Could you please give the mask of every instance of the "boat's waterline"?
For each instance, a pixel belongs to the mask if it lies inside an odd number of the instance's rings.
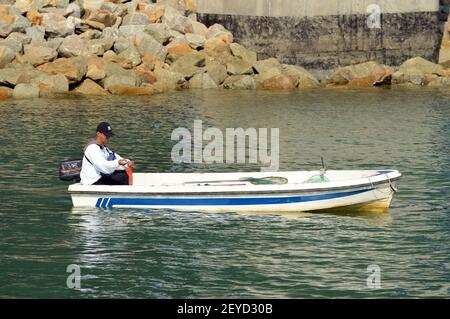
[[[266,173],[252,173],[158,174],[137,174],[138,185],[129,186],[85,186],[76,184],[69,187],[74,207],[88,207],[111,208],[116,207],[162,209],[171,209],[183,211],[220,212],[290,212],[317,211],[333,209],[373,211],[385,211],[390,205],[395,188],[395,182],[402,175],[397,171],[329,171],[326,176],[330,178],[330,182],[316,183],[304,183],[307,179],[317,172],[280,172],[275,175],[287,178],[289,182],[284,185],[253,185],[249,183],[230,183],[230,180],[237,180],[248,175],[262,178],[270,176]],[[165,184],[154,182],[163,180]]]

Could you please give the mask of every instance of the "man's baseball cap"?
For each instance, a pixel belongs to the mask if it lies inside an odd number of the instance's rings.
[[[98,132],[102,133],[108,137],[114,136],[115,134],[113,133],[111,125],[107,122],[102,122],[98,124],[96,132]]]

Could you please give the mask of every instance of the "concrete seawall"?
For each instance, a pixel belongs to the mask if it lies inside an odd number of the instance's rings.
[[[199,19],[206,24],[220,23],[232,32],[236,41],[257,52],[259,58],[275,57],[286,63],[301,65],[311,70],[327,70],[338,67],[372,60],[389,65],[396,66],[413,56],[420,56],[436,62],[440,43],[439,0],[323,0],[319,1],[307,0],[197,0]],[[369,16],[374,18],[369,28],[368,21]],[[377,16],[377,7],[381,12]]]

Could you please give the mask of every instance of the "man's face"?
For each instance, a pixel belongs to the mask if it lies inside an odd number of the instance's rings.
[[[108,143],[110,138],[110,137],[107,136],[103,133],[97,132],[97,138],[100,143],[104,145]]]

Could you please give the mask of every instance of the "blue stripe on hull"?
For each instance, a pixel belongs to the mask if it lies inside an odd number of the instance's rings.
[[[374,189],[366,189],[346,192],[313,195],[282,197],[265,197],[243,198],[99,198],[95,207],[131,206],[231,206],[260,205],[283,204],[306,202],[340,198],[360,194]]]

